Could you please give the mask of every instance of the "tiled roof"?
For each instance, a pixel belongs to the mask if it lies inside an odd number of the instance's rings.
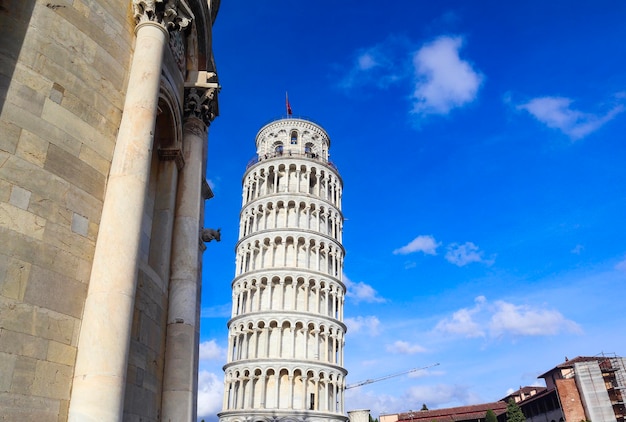
[[[407,412],[398,414],[398,422],[425,421],[432,422],[471,421],[475,421],[480,418],[484,418],[487,410],[491,410],[498,416],[506,412],[507,403],[500,401],[496,402],[473,405],[450,408],[433,410]]]

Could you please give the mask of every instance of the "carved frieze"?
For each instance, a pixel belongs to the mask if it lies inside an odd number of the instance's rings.
[[[185,37],[181,31],[174,31],[170,33],[169,42],[169,46],[175,61],[180,71],[184,75],[186,67],[185,42]]]
[[[209,88],[204,88],[193,87],[185,89],[185,95],[184,114],[185,118],[194,117],[204,122],[208,127],[217,115],[217,102],[216,95],[218,88],[211,87]]]
[[[133,13],[137,24],[145,22],[155,22],[163,25],[169,31],[178,31],[183,30],[189,26],[193,18],[193,14],[187,4],[182,0],[133,0]]]

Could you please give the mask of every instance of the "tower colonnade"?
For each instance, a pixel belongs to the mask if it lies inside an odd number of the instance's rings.
[[[232,311],[229,323],[228,361],[224,368],[225,374],[223,409],[219,416],[220,422],[269,421],[285,418],[291,421],[347,422],[343,402],[347,371],[343,368],[346,327],[343,321],[343,309],[346,291],[342,279],[345,250],[342,245],[343,215],[341,209],[343,183],[335,166],[328,161],[330,140],[326,132],[320,126],[302,119],[289,118],[273,121],[260,130],[256,138],[257,156],[245,172],[242,183],[242,209],[240,215],[239,240],[235,248],[236,256],[235,276],[232,285]]]

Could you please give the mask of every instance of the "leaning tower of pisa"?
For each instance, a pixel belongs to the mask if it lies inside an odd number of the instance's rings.
[[[225,368],[225,388],[223,409],[219,416],[221,422],[286,420],[291,421],[347,421],[344,410],[344,395],[346,371],[343,366],[343,352],[346,327],[342,321],[345,289],[342,279],[344,252],[342,241],[343,216],[341,211],[342,181],[335,166],[329,160],[330,140],[325,130],[311,121],[291,117],[270,122],[258,132],[256,139],[257,156],[249,165],[243,178],[243,202],[240,217],[239,241],[236,247],[236,268],[232,288],[233,296],[232,317],[228,323],[229,333],[228,359]]]

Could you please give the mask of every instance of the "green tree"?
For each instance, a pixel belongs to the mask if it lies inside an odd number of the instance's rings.
[[[485,417],[485,422],[497,422],[497,418],[493,410],[489,409],[490,410],[487,410]]]
[[[369,416],[369,422],[378,422],[378,418],[372,418],[371,413]]]
[[[506,413],[507,422],[525,422],[526,419],[523,413],[519,407],[512,398],[508,401]]]

